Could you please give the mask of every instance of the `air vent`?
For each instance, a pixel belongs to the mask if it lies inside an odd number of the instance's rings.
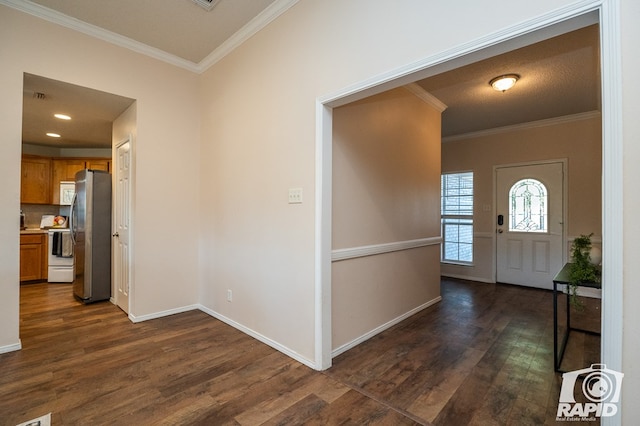
[[[33,96],[35,99],[39,99],[43,100],[47,97],[46,96],[44,93],[40,92],[35,92],[34,91]]]
[[[206,10],[209,11],[213,9],[219,1],[220,0],[191,0],[195,3]]]

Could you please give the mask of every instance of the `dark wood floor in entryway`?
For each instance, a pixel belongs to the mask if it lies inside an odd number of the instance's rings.
[[[133,325],[119,309],[106,301],[86,306],[75,301],[67,284],[34,284],[21,286],[21,351],[0,355],[0,425],[14,425],[51,412],[53,425],[152,425],[366,424],[517,425],[554,423],[561,378],[553,369],[552,301],[550,292],[505,285],[442,280],[442,301],[334,359],[334,367],[318,373],[197,310]],[[599,337],[575,333],[571,337],[563,367],[567,370],[582,368],[599,361]],[[587,309],[577,320],[590,323],[585,326],[598,328],[599,304],[589,299]]]

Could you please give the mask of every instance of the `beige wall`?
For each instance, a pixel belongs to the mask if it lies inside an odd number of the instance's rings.
[[[50,146],[47,147],[43,146],[28,144],[22,144],[22,154],[56,157],[99,157],[108,158],[112,156],[111,148],[100,148],[96,149],[86,148],[58,148]]]
[[[133,202],[135,274],[133,280],[135,299],[133,315],[139,317],[196,304],[198,273],[197,226],[184,226],[198,223],[198,171],[199,123],[197,89],[198,76],[175,67],[14,10],[4,6],[0,6],[0,136],[0,175],[3,183],[0,192],[0,348],[18,344],[19,250],[19,231],[18,227],[23,72],[30,73],[136,99],[138,107],[135,152],[136,194]]]
[[[479,233],[474,238],[474,266],[470,267],[443,264],[442,270],[444,275],[460,276],[490,282],[494,281],[493,268],[495,257],[492,237],[495,231],[495,219],[491,210],[494,206],[493,194],[494,176],[494,166],[548,160],[567,159],[568,212],[567,233],[569,238],[593,232],[596,242],[602,237],[602,184],[602,168],[601,119],[599,114],[588,114],[571,121],[539,127],[523,128],[489,135],[472,137],[443,143],[442,154],[442,171],[449,172],[473,170],[474,174],[474,233]]]
[[[334,109],[333,121],[333,218],[332,241],[333,249],[339,249],[431,237],[440,235],[439,216],[440,184],[440,112],[403,88],[399,88]]]
[[[440,301],[440,267],[439,263],[440,245],[431,245],[423,247],[377,255],[333,262],[332,269],[332,342],[334,354],[338,354],[384,330],[404,318]]]
[[[439,236],[440,158],[440,112],[402,87],[335,109],[333,117],[333,226],[332,233],[333,249],[345,249],[399,242]],[[440,291],[439,245],[334,262],[332,276],[332,344],[334,350],[439,297]]]
[[[559,7],[558,0],[544,0],[533,3],[523,1],[496,14],[488,13],[484,3],[468,1],[461,7],[449,4],[408,0],[401,6],[389,8],[389,3],[381,0],[321,1],[302,0],[271,24],[202,74],[201,211],[203,215],[199,238],[203,268],[200,293],[203,306],[298,355],[300,359],[318,361],[315,336],[321,326],[317,325],[315,244],[316,192],[316,100],[409,64]],[[305,192],[303,205],[287,205],[287,189],[301,186]],[[234,292],[234,302],[225,301],[228,288]]]

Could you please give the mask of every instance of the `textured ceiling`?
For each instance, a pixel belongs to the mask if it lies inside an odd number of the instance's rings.
[[[190,0],[31,0],[33,2],[62,13],[66,15],[137,41],[195,63],[198,63],[272,4],[276,0],[221,0],[211,11],[207,11]]]
[[[416,83],[449,107],[443,112],[442,135],[446,137],[511,125],[569,115],[600,110],[599,32],[597,24],[584,28],[428,78]],[[503,93],[495,91],[488,83],[493,77],[510,73],[519,74],[520,78],[514,88]]]

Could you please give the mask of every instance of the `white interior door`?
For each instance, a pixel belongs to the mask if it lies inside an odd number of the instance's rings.
[[[496,168],[497,253],[496,278],[498,282],[529,286],[548,289],[552,289],[552,279],[565,263],[564,210],[564,171],[565,165],[562,161],[541,164]]]
[[[131,184],[130,177],[131,173],[130,150],[130,140],[128,139],[117,146],[116,151],[115,168],[115,207],[114,260],[114,273],[115,299],[117,305],[125,312],[129,313],[130,269],[130,190]]]

